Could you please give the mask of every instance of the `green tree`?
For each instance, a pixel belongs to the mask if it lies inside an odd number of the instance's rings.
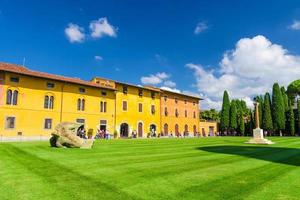
[[[262,121],[262,128],[268,132],[273,130],[273,124],[272,120],[271,109],[270,94],[268,93],[266,93],[264,97],[263,112],[264,113]]]
[[[237,111],[236,104],[236,100],[232,100],[230,107],[230,127],[231,131],[236,131],[237,129]]]
[[[227,131],[229,127],[230,113],[230,102],[228,93],[225,89],[223,96],[223,101],[221,113],[220,124],[220,128],[222,132]]]
[[[287,127],[288,125],[287,129],[288,133],[293,136],[295,135],[295,125],[294,112],[292,106],[289,106],[289,108],[287,112]]]
[[[285,115],[284,104],[282,94],[279,86],[278,83],[274,83],[273,87],[272,96],[272,110],[273,126],[274,130],[280,133],[281,136],[282,134],[282,130],[286,129],[285,128]]]
[[[220,113],[214,109],[210,109],[210,110],[201,111],[200,114],[200,119],[208,120],[219,121],[220,119]]]
[[[300,135],[300,100],[298,100],[297,105],[297,125],[298,135]]]
[[[243,113],[240,113],[238,116],[239,120],[238,121],[238,132],[242,135],[246,134],[245,133],[245,126],[244,117]]]
[[[286,93],[286,91],[283,85],[281,88],[281,91],[284,105],[284,110],[287,111],[289,110],[289,105],[288,100],[289,102],[288,97]]]

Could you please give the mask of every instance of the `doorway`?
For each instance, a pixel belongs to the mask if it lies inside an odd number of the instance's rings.
[[[138,124],[138,137],[143,137],[143,124],[144,123],[140,122]]]
[[[128,137],[129,131],[129,127],[127,123],[122,123],[120,127],[120,137]]]

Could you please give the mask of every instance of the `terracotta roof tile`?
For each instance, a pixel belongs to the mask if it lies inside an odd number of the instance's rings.
[[[110,89],[112,88],[107,88],[99,85],[95,83],[89,81],[85,81],[78,78],[65,77],[63,76],[55,75],[47,73],[31,70],[25,67],[18,65],[7,63],[0,62],[0,71],[12,72],[14,73],[31,76],[36,77],[49,79],[59,81],[73,83],[86,86],[101,88]]]

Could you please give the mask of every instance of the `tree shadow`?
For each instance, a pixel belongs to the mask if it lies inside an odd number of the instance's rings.
[[[211,146],[197,147],[198,151],[199,150],[215,153],[223,154],[234,155],[252,158],[271,162],[296,166],[300,166],[300,149],[296,148],[271,147],[261,146],[227,146],[223,145],[225,146]]]

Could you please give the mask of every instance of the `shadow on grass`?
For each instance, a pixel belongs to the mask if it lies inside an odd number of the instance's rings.
[[[294,148],[273,147],[257,146],[206,146],[204,147],[197,147],[198,151],[199,150],[215,153],[240,156],[252,158],[271,162],[290,165],[296,166],[300,166],[300,149]]]

